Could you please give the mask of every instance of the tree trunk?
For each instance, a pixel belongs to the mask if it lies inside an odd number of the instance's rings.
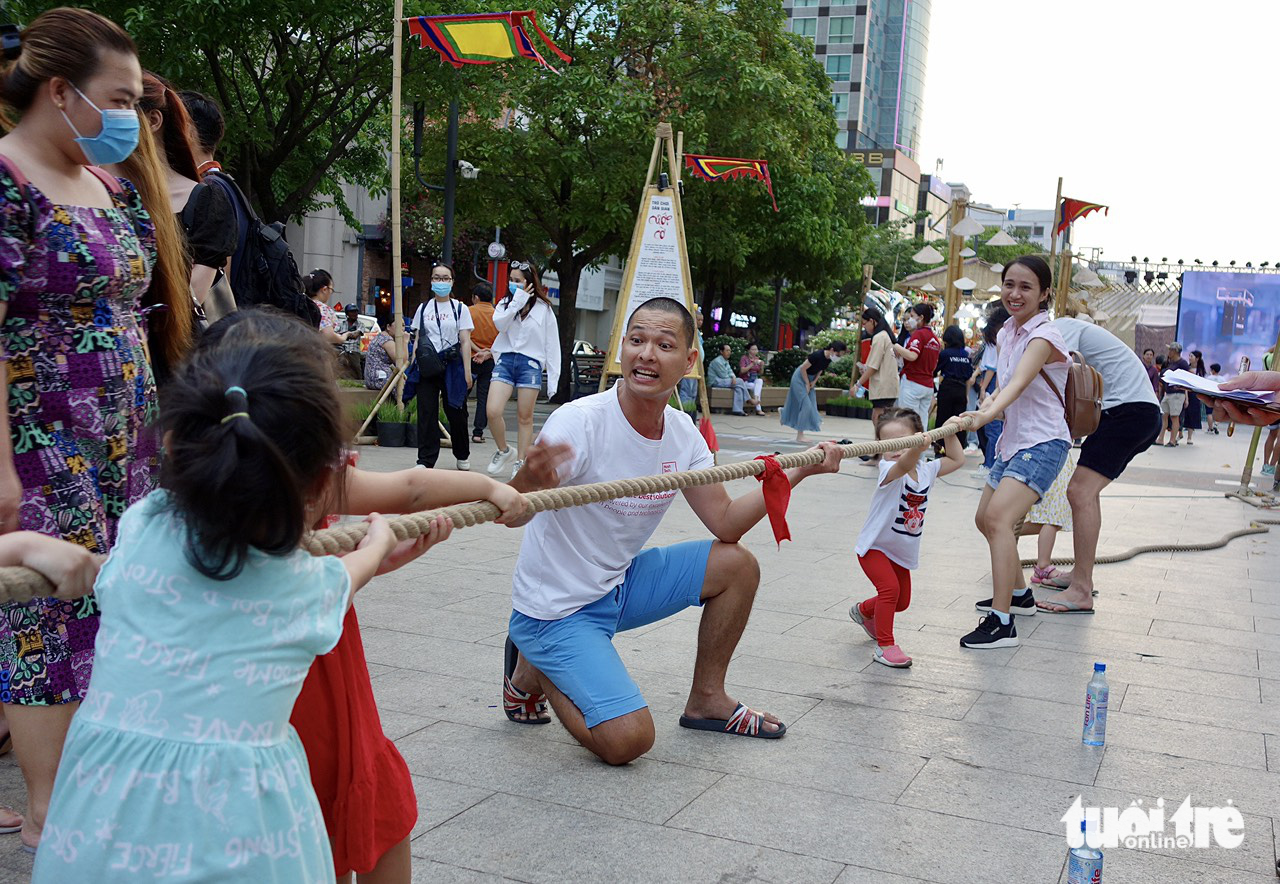
[[[576,304],[581,272],[581,267],[572,249],[572,243],[557,244],[557,250],[562,257],[557,268],[560,290],[560,305],[557,319],[561,350],[561,371],[557,391],[547,391],[552,402],[561,403],[569,401],[573,393],[570,372],[570,361],[572,345],[576,338],[577,316]]]
[[[720,305],[721,311],[721,334],[729,334],[732,327],[730,322],[737,291],[736,282],[728,281],[721,288]]]

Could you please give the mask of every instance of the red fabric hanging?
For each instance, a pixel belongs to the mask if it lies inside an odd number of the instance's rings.
[[[777,543],[780,547],[781,540],[791,540],[786,518],[791,492],[791,484],[786,474],[774,456],[765,455],[755,458],[765,462],[765,471],[755,477],[763,483],[763,493],[767,514]]]

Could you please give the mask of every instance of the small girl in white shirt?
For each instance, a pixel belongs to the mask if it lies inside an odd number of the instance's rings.
[[[879,481],[855,549],[859,563],[876,590],[876,595],[850,608],[850,615],[877,644],[872,660],[895,669],[909,667],[913,661],[897,645],[893,633],[894,614],[905,611],[910,602],[911,584],[910,572],[918,566],[920,541],[929,494],[935,479],[949,474],[964,466],[966,460],[956,434],[945,439],[945,457],[929,462],[920,463],[920,454],[929,448],[926,441],[917,447],[885,453],[879,465]],[[913,409],[887,408],[876,422],[876,439],[881,440],[896,439],[923,433],[921,419]]]

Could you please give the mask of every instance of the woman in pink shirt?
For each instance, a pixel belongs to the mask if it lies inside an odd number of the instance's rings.
[[[1036,606],[1032,592],[1024,587],[1015,599],[1015,584],[1022,585],[1014,526],[1052,485],[1070,452],[1071,438],[1058,392],[1065,391],[1070,356],[1060,332],[1050,323],[1047,311],[1052,289],[1052,274],[1046,261],[1030,254],[1016,259],[1003,269],[1001,301],[1011,316],[997,337],[999,392],[987,398],[978,410],[970,413],[982,427],[1004,411],[1004,427],[974,521],[989,543],[994,597],[978,602],[977,609],[986,615],[975,630],[960,640],[962,648],[981,649],[1018,646],[1019,642],[1011,614],[1035,614]]]

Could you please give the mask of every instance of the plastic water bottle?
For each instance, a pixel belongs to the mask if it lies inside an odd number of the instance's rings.
[[[1109,686],[1105,675],[1106,665],[1102,663],[1094,663],[1094,675],[1087,687],[1085,702],[1085,712],[1082,742],[1086,745],[1093,746],[1104,746],[1109,692]]]
[[[1087,843],[1077,848],[1071,848],[1069,852],[1068,873],[1067,884],[1102,884],[1103,853],[1100,849],[1089,847]],[[1082,834],[1085,830],[1085,822],[1081,821]]]

